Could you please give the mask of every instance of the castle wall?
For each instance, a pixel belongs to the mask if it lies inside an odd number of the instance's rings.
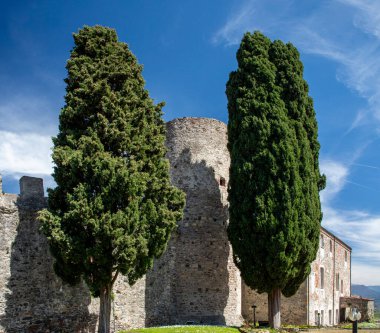
[[[183,220],[179,222],[177,230],[173,232],[166,251],[161,258],[155,260],[153,268],[131,288],[120,275],[114,286],[114,298],[112,303],[111,326],[115,331],[135,327],[193,323],[240,325],[243,317],[252,321],[252,304],[257,305],[257,320],[267,321],[267,295],[259,295],[242,284],[239,271],[233,263],[232,250],[227,237],[228,212],[227,193],[230,160],[227,148],[227,132],[225,124],[216,120],[201,118],[181,118],[167,123],[167,137],[168,157],[170,161],[172,182],[186,192],[187,200]],[[53,260],[49,252],[46,238],[40,233],[36,215],[37,211],[46,206],[41,178],[23,177],[20,181],[20,196],[2,193],[0,176],[0,332],[95,332],[99,305],[98,299],[92,299],[86,286],[68,287],[56,276],[52,268]],[[313,324],[316,311],[324,310],[324,324],[328,326],[330,309],[334,324],[339,314],[340,296],[350,296],[350,248],[322,228],[325,239],[312,266],[312,273],[294,297],[282,299],[282,317],[284,323]],[[319,285],[321,267],[325,269],[324,288]],[[339,290],[336,282],[339,273]],[[330,252],[330,239],[333,246]]]
[[[306,325],[307,321],[307,282],[305,281],[300,287],[296,294],[289,298],[281,296],[281,320],[282,324]],[[268,322],[268,297],[267,293],[260,294],[250,288],[243,283],[243,287],[242,313],[245,320],[249,321],[253,321],[253,311],[252,306],[256,304],[256,321],[261,321]]]
[[[89,293],[83,285],[73,288],[66,285],[54,274],[52,267],[53,262],[49,252],[46,238],[39,233],[39,225],[36,219],[36,212],[46,206],[43,194],[42,179],[27,177],[22,177],[20,181],[21,195],[0,194],[0,330],[8,333],[15,332],[39,332],[47,330],[51,332],[95,332],[96,317],[89,308],[91,300]]]
[[[227,189],[230,159],[227,147],[226,124],[216,120],[201,118],[183,118],[173,120],[167,124],[167,139],[168,155],[171,166],[171,178],[174,184],[186,192],[187,199],[184,215],[184,219],[180,222],[172,244],[176,250],[174,277],[175,281],[173,285],[175,310],[173,323],[184,323],[188,322],[218,324],[237,325],[241,323],[241,284],[240,275],[232,260],[232,251],[227,238],[226,227],[228,223]]]
[[[173,233],[166,252],[160,259],[156,260],[152,269],[131,288],[120,275],[114,286],[114,299],[112,304],[111,327],[117,330],[135,327],[192,322],[218,324],[237,325],[241,324],[241,284],[240,275],[232,260],[232,251],[228,243],[226,228],[228,222],[227,193],[229,158],[225,123],[210,119],[183,118],[167,123],[167,136],[168,156],[170,160],[172,181],[187,193],[187,203],[183,219]],[[36,212],[46,206],[41,178],[23,177],[20,181],[20,196],[4,194],[0,196],[0,331],[15,332],[40,331],[44,330],[64,332],[92,332],[96,330],[97,315],[99,304],[98,299],[92,299],[86,286],[69,287],[56,277],[52,268],[53,260],[49,252],[46,239],[39,231],[39,224],[36,220]]]

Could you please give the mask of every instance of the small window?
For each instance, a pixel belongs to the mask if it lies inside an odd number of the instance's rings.
[[[329,325],[332,325],[332,310],[329,310]]]
[[[339,311],[340,310],[336,309],[336,324],[339,324]]]
[[[343,280],[341,280],[341,290],[340,290],[342,294],[343,292]]]
[[[329,243],[330,243],[330,253],[332,253],[333,249],[333,244],[331,239]]]
[[[324,248],[324,237],[321,233],[320,238],[320,247],[323,248]]]
[[[347,264],[347,251],[345,251],[345,261]]]
[[[339,291],[339,274],[340,273],[336,274],[336,290]]]
[[[320,269],[320,288],[323,289],[324,289],[324,269],[322,266]]]
[[[318,326],[319,326],[319,315],[318,310],[315,310],[315,325]]]
[[[224,177],[220,177],[220,186],[221,186],[225,187],[226,185],[226,179]]]

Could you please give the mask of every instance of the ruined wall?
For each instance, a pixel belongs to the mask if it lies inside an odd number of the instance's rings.
[[[20,181],[21,195],[0,194],[0,332],[39,332],[43,331],[58,332],[95,332],[96,316],[88,309],[91,299],[87,289],[82,286],[73,288],[63,284],[55,275],[52,268],[52,259],[49,253],[46,238],[39,233],[39,225],[36,219],[36,212],[45,206],[45,200],[43,194],[42,178],[22,177]]]

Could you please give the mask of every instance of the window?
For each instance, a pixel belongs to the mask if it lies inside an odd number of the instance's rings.
[[[340,290],[342,294],[343,292],[343,280],[341,280],[341,290]]]
[[[347,263],[347,251],[345,251],[345,263]]]
[[[320,238],[320,247],[323,248],[324,248],[324,237],[321,233]]]
[[[332,310],[329,310],[329,325],[332,325]]]
[[[330,243],[330,253],[332,253],[333,249],[333,244],[331,239],[329,243]]]
[[[319,315],[318,310],[315,310],[315,325],[318,326],[319,326]]]
[[[340,281],[339,277],[339,273],[337,273],[336,276],[336,290],[339,291],[339,279]]]
[[[336,324],[339,324],[339,311],[340,310],[336,309]]]
[[[324,289],[324,269],[322,266],[320,269],[320,288],[323,289]]]
[[[221,186],[225,187],[226,185],[226,179],[224,177],[220,177],[220,186]]]

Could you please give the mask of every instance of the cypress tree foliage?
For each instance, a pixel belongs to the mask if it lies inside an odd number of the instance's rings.
[[[51,251],[55,258],[54,271],[66,282],[76,285],[83,277],[93,296],[100,298],[99,332],[110,332],[111,291],[118,274],[123,274],[131,286],[152,266],[153,259],[159,257],[164,251],[171,232],[181,218],[185,198],[183,192],[171,185],[169,178],[169,164],[165,156],[165,125],[162,119],[162,103],[155,105],[144,87],[144,81],[141,74],[142,67],[128,48],[127,44],[119,42],[115,31],[109,28],[97,26],[82,28],[74,37],[75,45],[66,66],[68,71],[65,104],[61,111],[59,133],[53,140],[54,178],[58,186],[48,192],[48,210],[41,211],[39,217],[49,242]]]
[[[234,259],[246,284],[260,293],[268,292],[268,313],[271,327],[280,327],[280,299],[281,293],[288,297],[294,294],[310,272],[310,263],[316,258],[322,216],[319,195],[319,191],[325,187],[325,176],[320,174],[318,158],[320,148],[317,137],[317,124],[312,100],[308,95],[308,86],[303,77],[303,67],[297,50],[291,43],[285,44],[279,41],[272,42],[259,32],[245,34],[237,53],[238,69],[230,74],[226,89],[229,116],[228,129],[228,146],[231,156],[229,195],[230,209],[230,222],[228,228],[228,235],[234,251]]]

